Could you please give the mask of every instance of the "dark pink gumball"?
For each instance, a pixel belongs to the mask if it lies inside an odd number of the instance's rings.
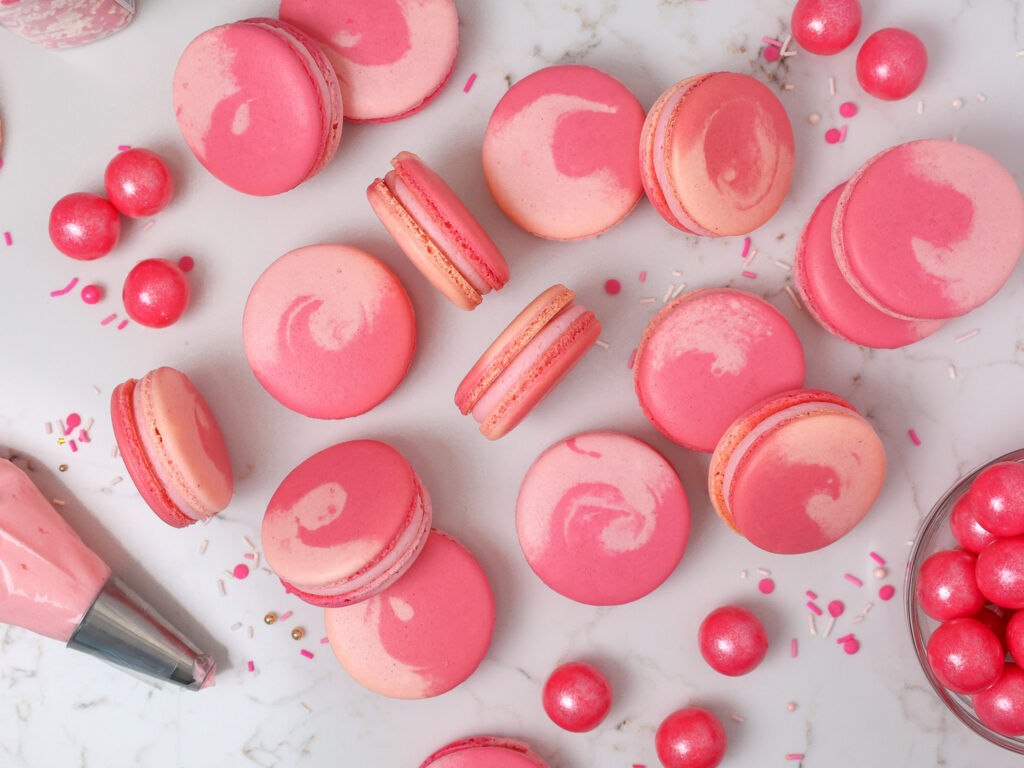
[[[895,28],[886,28],[874,33],[863,44],[856,59],[856,72],[859,83],[868,94],[884,100],[897,100],[905,98],[915,91],[925,76],[928,61],[927,50],[919,38],[906,30]]]
[[[768,647],[767,634],[761,621],[750,611],[738,606],[725,606],[712,611],[702,622],[697,633],[700,652],[705,661],[715,670],[725,675],[736,676],[747,674],[758,666],[765,657]]]
[[[976,556],[961,550],[943,550],[930,556],[919,569],[915,594],[919,605],[928,616],[939,621],[975,615],[987,602],[975,579]]]
[[[999,640],[1004,649],[1004,651],[1008,649],[1007,642],[1007,628],[1008,620],[1006,616],[996,610],[994,606],[987,606],[972,617],[980,622],[991,630]]]
[[[977,557],[976,577],[978,586],[983,595],[991,602],[1002,607],[1016,610],[1024,608],[1024,536],[1001,538],[984,549]]]
[[[542,696],[544,710],[556,725],[568,731],[583,732],[593,730],[604,720],[612,704],[612,689],[606,677],[594,666],[580,662],[569,662],[556,668],[545,683]]]
[[[1024,611],[1017,611],[1009,620],[1006,624],[1005,633],[1005,646],[1016,663],[1020,664],[1024,663]]]
[[[142,325],[156,328],[168,326],[178,320],[188,306],[190,295],[189,283],[185,274],[177,264],[167,259],[149,259],[138,263],[130,272],[125,280],[122,297],[125,308],[130,318]]]
[[[998,681],[988,689],[972,696],[972,704],[976,714],[982,723],[994,731],[1007,736],[1024,736],[1024,671],[1017,664],[1006,663]]]
[[[797,43],[810,53],[820,55],[832,55],[840,52],[850,45],[856,37],[861,26],[862,12],[859,0],[798,0],[791,17],[791,31]]]
[[[727,749],[727,739],[723,726],[716,716],[703,708],[691,707],[675,711],[662,722],[656,732],[655,743],[658,756],[664,768],[713,768],[721,763]]]
[[[970,493],[965,493],[955,503],[951,512],[949,521],[951,532],[958,543],[967,551],[975,555],[998,538],[995,534],[980,525],[973,513]]]
[[[979,524],[985,529],[998,536],[1016,536],[1024,534],[1024,463],[1009,461],[995,464],[982,471],[974,480],[968,493],[973,514]]]
[[[49,236],[55,247],[65,255],[80,260],[92,260],[108,254],[117,244],[120,233],[120,221],[117,209],[106,198],[89,193],[80,192],[70,194],[60,199],[52,208],[49,220]]]
[[[927,654],[929,665],[941,684],[953,692],[964,694],[973,694],[984,690],[996,682],[1002,671],[1005,652],[996,635],[980,622],[972,618],[957,618],[942,623],[932,634],[927,643]]]
[[[133,148],[120,153],[111,160],[106,169],[104,179],[107,194],[111,202],[122,214],[134,218],[149,216],[157,213],[167,205],[172,197],[174,188],[172,176],[164,160],[156,153],[144,148]]]

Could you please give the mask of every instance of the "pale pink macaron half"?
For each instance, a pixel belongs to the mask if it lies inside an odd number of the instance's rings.
[[[490,647],[496,616],[495,600],[488,579],[472,553],[451,535],[433,528],[422,551],[403,576],[379,594],[356,605],[326,609],[324,617],[328,637],[338,661],[354,679],[369,690],[392,698],[421,699],[440,695],[459,685],[476,670]]]
[[[901,319],[940,320],[960,316],[986,302],[1005,284],[1024,250],[1024,199],[1012,175],[999,162],[981,150],[959,142],[929,139],[906,143],[881,152],[861,167],[845,186],[837,202],[832,231],[832,244],[837,265],[844,279],[861,298],[882,312]]]
[[[461,309],[471,310],[481,303],[483,295],[503,287],[509,278],[509,268],[502,254],[484,229],[443,179],[415,154],[401,151],[392,161],[393,170],[373,182],[367,189],[367,197],[375,213],[398,244],[417,268],[444,296]]]
[[[776,395],[740,416],[726,432],[712,456],[709,472],[709,494],[716,512],[731,527],[761,549],[780,554],[795,554],[813,551],[829,545],[851,531],[870,510],[882,488],[886,470],[885,449],[873,428],[850,404],[835,394],[819,390],[803,389]]]
[[[233,494],[233,472],[226,444],[217,422],[206,401],[184,373],[169,367],[161,367],[148,373],[140,379],[129,379],[115,388],[111,396],[112,425],[119,452],[136,487],[148,505],[166,523],[179,528],[209,519],[227,506]]]
[[[485,133],[482,156],[486,182],[497,204],[514,223],[536,235],[553,240],[575,240],[599,235],[627,217],[643,194],[636,149],[644,121],[644,110],[634,95],[619,80],[597,69],[577,64],[544,68],[517,82],[505,93],[492,114]]]
[[[524,477],[516,502],[516,528],[522,552],[533,571],[553,590],[571,599],[591,605],[619,605],[639,599],[661,585],[675,569],[684,553],[690,531],[690,511],[682,483],[672,465],[652,447],[630,435],[605,430],[574,435],[550,446],[534,462]]]
[[[686,78],[665,91],[647,114],[639,146],[643,185],[650,201],[666,221],[681,230],[703,236],[745,235],[768,221],[779,208],[788,191],[794,167],[794,141],[791,123],[779,99],[761,82],[743,74],[720,72]]]
[[[463,414],[471,413],[480,424],[480,431],[489,439],[498,439],[515,427],[561,380],[594,344],[600,335],[601,325],[594,314],[575,301],[576,293],[557,283],[539,295],[519,314],[484,353],[456,389],[455,402]]]
[[[306,459],[285,477],[268,504],[262,523],[261,538],[265,558],[289,592],[314,605],[334,608],[368,599],[393,583],[409,568],[425,544],[433,516],[429,495],[406,458],[389,444],[372,440],[357,440],[337,444]]]
[[[633,364],[634,387],[644,414],[659,431],[674,442],[697,451],[711,453],[730,424],[747,409],[770,396],[803,386],[805,369],[803,346],[785,316],[768,302],[749,292],[725,288],[697,290],[683,295],[661,309],[650,322],[641,339]]]
[[[343,122],[341,90],[334,70],[317,43],[296,27],[276,19],[255,18],[218,26],[201,34],[186,47],[175,70],[173,85],[174,110],[181,134],[197,159],[216,178],[238,191],[254,195],[275,195],[289,190],[320,172],[333,157],[339,144]]]
[[[450,78],[457,56],[459,41],[457,9],[451,0],[287,0],[281,0],[280,18],[302,29],[319,42],[337,73],[343,95],[345,119],[357,122],[384,122],[404,118],[418,112],[435,98]]]
[[[523,742],[507,738],[490,736],[479,736],[460,740],[442,747],[421,764],[420,768],[550,768],[546,761],[530,749],[529,745]]]
[[[830,192],[815,209],[799,240],[793,266],[794,281],[804,304],[812,316],[826,331],[848,342],[874,348],[898,348],[918,341],[932,334],[944,325],[944,320],[905,320],[883,313],[860,297],[846,281],[838,267],[832,245],[832,226],[837,204],[845,184],[841,184]]]

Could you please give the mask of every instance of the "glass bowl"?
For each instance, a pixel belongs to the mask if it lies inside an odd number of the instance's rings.
[[[905,611],[916,655],[923,671],[936,694],[959,720],[974,732],[992,743],[1018,754],[1024,754],[1024,737],[1005,736],[985,726],[975,714],[969,696],[954,693],[943,686],[933,673],[927,659],[927,642],[932,632],[941,623],[926,615],[920,608],[915,597],[918,573],[922,563],[937,551],[959,548],[949,526],[949,518],[955,502],[966,492],[977,475],[986,468],[998,462],[1009,461],[1024,462],[1024,448],[996,458],[976,468],[958,481],[939,499],[922,523],[910,556],[904,589]]]

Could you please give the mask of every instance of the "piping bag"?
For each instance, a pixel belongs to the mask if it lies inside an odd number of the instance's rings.
[[[85,545],[68,523],[61,517],[24,472],[8,460],[0,459],[0,622],[16,625],[66,643],[68,647],[92,655],[140,677],[195,690],[214,685],[215,663],[116,576],[102,558]]]

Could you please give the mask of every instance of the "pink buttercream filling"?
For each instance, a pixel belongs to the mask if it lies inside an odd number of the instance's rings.
[[[656,178],[666,202],[671,212],[685,228],[698,235],[709,236],[713,234],[695,222],[686,212],[673,193],[672,186],[668,178],[666,150],[666,142],[669,124],[675,119],[676,110],[683,98],[695,87],[703,83],[703,79],[684,87],[680,87],[674,95],[669,99],[660,112],[653,140],[653,166]]]

